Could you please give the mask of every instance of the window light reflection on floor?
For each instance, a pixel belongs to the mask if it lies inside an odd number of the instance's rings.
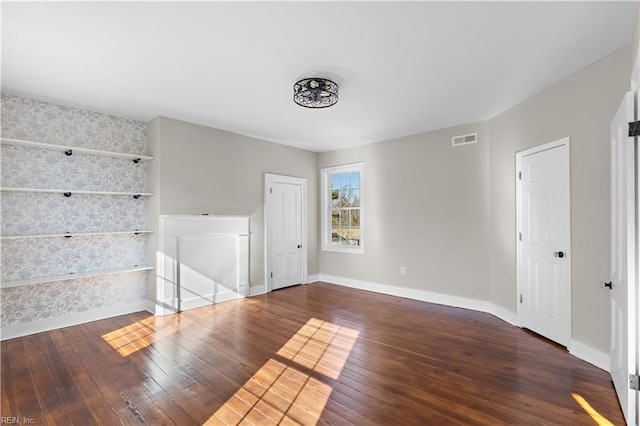
[[[598,426],[614,426],[611,422],[592,407],[586,399],[580,395],[572,392],[572,396],[576,401],[584,410],[594,421]]]
[[[126,326],[101,336],[105,342],[106,342],[122,356],[125,357],[146,347],[150,346],[153,342],[158,341],[166,336],[175,332],[175,328],[169,325],[170,323],[165,324],[166,320],[151,315],[149,317]]]
[[[332,392],[331,386],[311,376],[313,373],[334,379],[338,378],[354,345],[359,333],[355,330],[312,318],[276,353],[283,360],[270,359],[204,424],[212,425],[223,424],[227,425],[250,424],[297,424],[312,425],[317,423]]]
[[[337,379],[358,336],[358,331],[316,319],[311,319],[276,353],[304,367],[315,371],[333,379]]]

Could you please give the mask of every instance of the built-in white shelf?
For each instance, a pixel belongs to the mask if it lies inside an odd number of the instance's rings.
[[[153,266],[136,266],[132,267],[90,272],[66,274],[62,275],[43,277],[34,278],[23,280],[4,282],[1,283],[1,288],[8,288],[31,285],[53,282],[69,280],[80,278],[114,274],[142,271],[155,269]]]
[[[95,195],[130,196],[137,197],[141,196],[145,197],[154,195],[153,193],[135,192],[119,192],[97,191],[74,190],[54,189],[23,188],[1,187],[0,191],[9,192],[16,192],[39,193],[59,193],[64,195],[69,194],[69,196],[74,194]]]
[[[79,233],[50,234],[19,235],[6,235],[0,236],[0,240],[24,239],[41,238],[51,238],[62,237],[67,238],[88,236],[109,235],[149,234],[154,232],[150,230],[135,230],[133,231],[125,231],[103,232]]]
[[[1,138],[0,141],[2,144],[35,148],[62,151],[71,153],[71,155],[75,153],[110,157],[119,158],[142,161],[151,161],[155,157],[144,155],[116,152],[98,150],[78,147],[44,143],[5,138]]]

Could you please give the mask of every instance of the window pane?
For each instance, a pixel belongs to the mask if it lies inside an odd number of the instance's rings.
[[[342,241],[341,234],[341,228],[336,226],[332,226],[331,229],[331,243],[334,244],[341,244],[341,239]]]
[[[351,175],[351,187],[354,189],[359,189],[360,187],[360,172],[352,172]]]
[[[360,210],[352,210],[351,215],[351,226],[358,227],[359,229],[360,223]]]
[[[331,207],[340,207],[341,200],[340,197],[340,191],[336,189],[332,189],[331,192]]]
[[[360,230],[358,226],[349,225],[351,226],[343,227],[341,236],[342,235],[344,239],[341,244],[348,245],[359,245],[360,237]]]
[[[332,212],[332,224],[331,229],[332,235],[331,240],[332,244],[345,245],[360,245],[360,210],[341,209]]]
[[[356,189],[351,191],[350,202],[350,206],[353,207],[359,207],[360,205],[360,191]]]
[[[344,227],[349,227],[350,225],[350,211],[348,210],[340,210],[340,225],[342,225]]]
[[[340,175],[341,177],[341,188],[342,190],[346,190],[351,187],[351,184],[350,173],[345,173]]]
[[[334,226],[338,226],[340,223],[340,211],[333,211],[331,215],[332,224],[332,228]]]
[[[345,189],[340,192],[339,208],[340,207],[349,207],[350,205],[350,191],[349,189]]]
[[[339,174],[334,174],[332,175],[331,176],[331,189],[334,190],[340,190],[342,185],[341,184],[341,175]]]

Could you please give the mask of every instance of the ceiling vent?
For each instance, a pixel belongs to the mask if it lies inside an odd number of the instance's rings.
[[[472,133],[474,134],[470,134],[458,136],[452,138],[452,146],[458,146],[472,144],[477,142],[478,136],[477,138],[477,133]]]

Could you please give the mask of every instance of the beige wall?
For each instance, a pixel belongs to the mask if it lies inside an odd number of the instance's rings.
[[[319,157],[320,168],[364,160],[363,202],[365,206],[364,216],[365,250],[364,255],[327,252],[320,252],[320,269],[323,274],[483,300],[489,299],[487,242],[489,225],[488,184],[489,180],[489,147],[487,123],[477,123],[348,149],[321,153]],[[479,132],[479,143],[454,148],[450,145],[452,136]],[[406,266],[406,275],[400,275],[400,266]]]
[[[516,308],[515,192],[515,152],[556,140],[567,136],[571,137],[571,196],[572,246],[569,251],[572,261],[572,316],[573,338],[608,353],[609,337],[609,292],[599,287],[599,281],[609,278],[609,125],[629,84],[630,48],[624,48],[490,120],[491,141],[490,148],[490,195],[491,215],[490,238],[490,268],[491,302],[515,312]]]
[[[318,173],[316,153],[168,118],[160,117],[149,123],[149,141],[151,154],[157,157],[150,164],[149,189],[157,195],[150,199],[149,211],[150,225],[157,229],[157,223],[153,223],[160,214],[198,214],[202,213],[251,215],[252,235],[250,241],[250,282],[252,286],[264,284],[264,173],[267,172],[306,178],[308,187],[308,241],[309,249],[308,274],[318,274]],[[150,243],[150,252],[154,252],[158,245],[153,239]],[[155,290],[155,283],[150,283],[150,292]]]

